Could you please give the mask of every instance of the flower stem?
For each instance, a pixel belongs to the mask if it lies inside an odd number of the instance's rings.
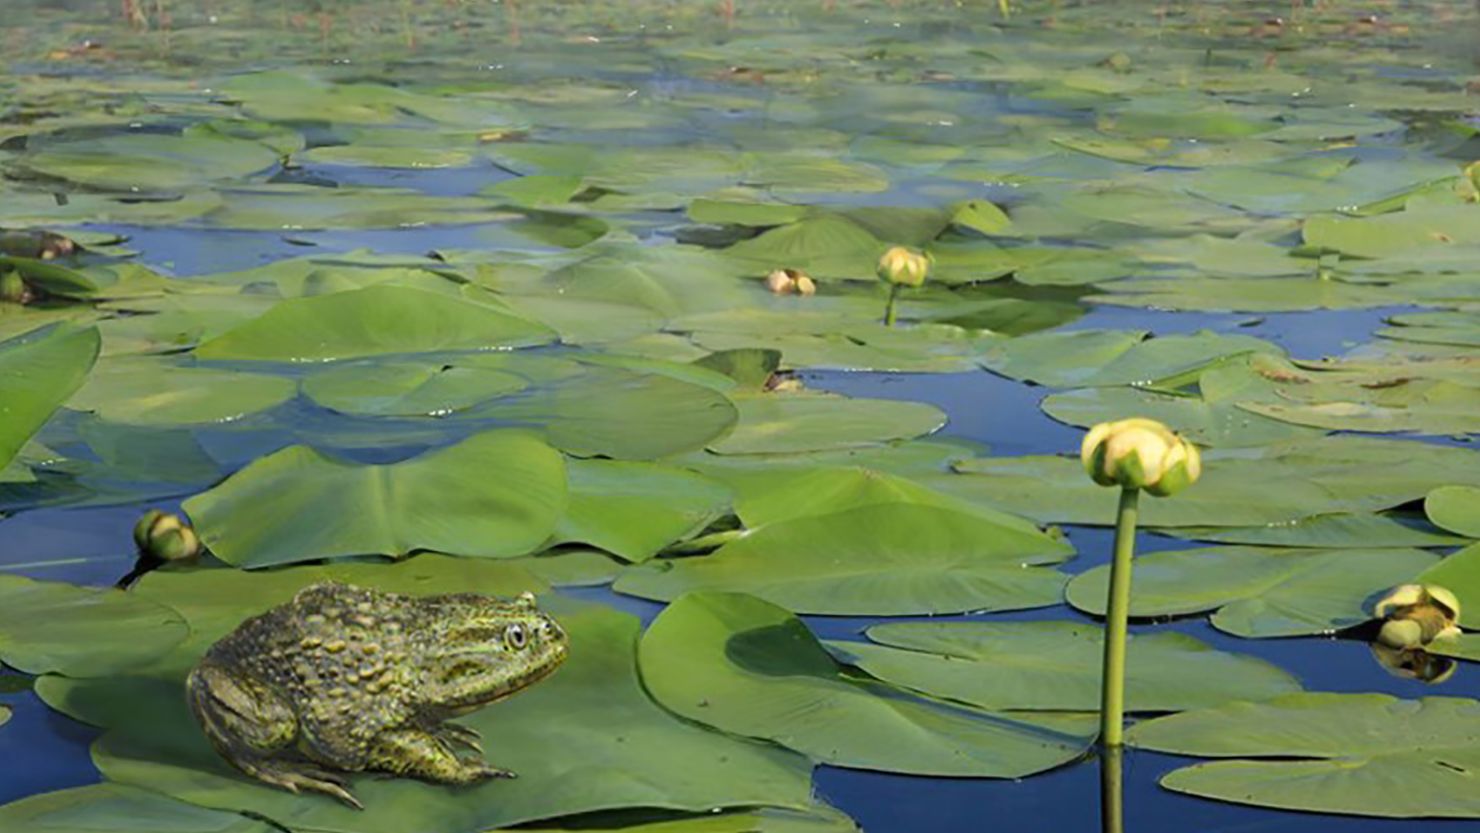
[[[901,284],[891,283],[885,314],[884,321],[885,325],[891,327],[895,326],[896,318],[896,302],[901,286]]]
[[[1101,833],[1123,833],[1123,747],[1113,746],[1103,749],[1100,756],[1101,774]]]
[[[1128,614],[1139,491],[1135,488],[1123,488],[1120,497],[1116,528],[1114,556],[1111,569],[1104,648],[1101,712],[1101,742],[1106,747],[1118,747],[1122,744],[1123,730],[1125,658],[1128,627]]]

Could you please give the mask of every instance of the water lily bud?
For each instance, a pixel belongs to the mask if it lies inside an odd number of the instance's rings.
[[[765,282],[768,289],[775,294],[789,294],[795,290],[795,281],[782,269],[778,269],[771,272],[767,277]]]
[[[803,273],[799,273],[795,280],[795,287],[798,294],[805,296],[815,295],[817,288],[815,283],[810,277]]]
[[[1456,623],[1460,613],[1460,603],[1453,593],[1445,588],[1434,585],[1407,584],[1394,588],[1374,605],[1374,616],[1384,620],[1377,637],[1379,643],[1398,649],[1410,649],[1428,645],[1437,638],[1457,635],[1461,632]]]
[[[881,279],[890,283],[912,287],[917,287],[923,284],[929,270],[930,260],[928,256],[901,246],[895,246],[886,251],[878,260],[877,273]]]
[[[1124,488],[1144,489],[1156,496],[1169,496],[1195,482],[1201,475],[1201,457],[1195,446],[1177,435],[1160,422],[1141,417],[1095,425],[1086,436],[1081,447],[1081,459],[1086,471],[1097,484],[1104,486],[1118,485]]]
[[[134,530],[134,539],[141,553],[165,561],[190,560],[200,554],[201,546],[199,539],[193,529],[176,515],[150,510],[137,523]]]
[[[1443,683],[1455,673],[1458,663],[1451,658],[1430,654],[1420,648],[1408,649],[1395,648],[1381,643],[1373,643],[1370,647],[1375,659],[1386,671],[1395,676],[1433,684]]]
[[[0,272],[0,302],[23,304],[27,303],[33,298],[28,286],[22,277],[16,270]]]

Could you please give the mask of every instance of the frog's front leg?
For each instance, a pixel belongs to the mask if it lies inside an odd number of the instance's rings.
[[[231,764],[249,776],[295,793],[305,789],[330,795],[355,808],[361,807],[342,778],[302,760],[295,752],[299,736],[298,720],[287,701],[271,687],[249,676],[239,674],[224,666],[205,660],[193,670],[187,681],[187,694],[190,707],[213,747]]]
[[[408,726],[384,730],[376,736],[371,746],[369,768],[438,783],[462,785],[474,784],[493,778],[514,778],[516,773],[492,766],[480,759],[461,758],[451,751],[447,742],[439,735],[421,728]]]

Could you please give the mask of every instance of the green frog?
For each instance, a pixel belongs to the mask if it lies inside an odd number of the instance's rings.
[[[484,762],[477,731],[447,720],[510,695],[549,676],[568,656],[568,637],[554,619],[540,610],[530,592],[510,600],[469,593],[416,597],[330,582],[305,587],[289,602],[250,619],[211,647],[187,679],[188,702],[214,748],[238,769],[259,780],[290,791],[310,790],[328,794],[355,808],[361,808],[341,772],[375,770],[437,783],[465,785],[516,774]]]

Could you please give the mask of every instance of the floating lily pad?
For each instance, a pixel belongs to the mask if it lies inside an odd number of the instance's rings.
[[[1043,607],[1059,603],[1066,576],[1045,566],[1068,558],[1073,552],[1065,543],[1015,521],[1009,525],[975,515],[914,503],[884,503],[768,524],[706,556],[655,561],[626,571],[614,586],[618,592],[667,601],[695,589],[748,592],[796,612],[835,615],[902,615]]]
[[[1480,717],[1480,703],[1470,699],[1439,697],[1405,700],[1379,694],[1300,693],[1263,703],[1238,703],[1165,717],[1134,726],[1126,740],[1139,747],[1185,755],[1236,759],[1181,768],[1163,777],[1162,784],[1170,789],[1207,798],[1286,809],[1403,818],[1437,817],[1480,818],[1480,799],[1470,785],[1480,757],[1472,727]]]
[[[271,168],[278,162],[279,154],[271,148],[255,141],[231,137],[206,126],[198,126],[178,135],[140,132],[118,134],[101,138],[37,142],[18,162],[31,172],[96,188],[130,192],[168,191],[212,181],[238,178]]]
[[[506,557],[532,553],[552,534],[566,504],[566,470],[560,454],[524,431],[489,431],[450,447],[390,465],[358,465],[333,459],[305,446],[295,446],[259,459],[212,490],[187,500],[184,505],[206,546],[221,559],[237,566],[260,567],[336,556],[374,554],[401,556],[420,549],[483,557]]]
[[[1399,512],[1383,513],[1339,513],[1316,515],[1285,523],[1243,527],[1178,527],[1165,530],[1170,534],[1183,538],[1222,543],[1249,544],[1284,547],[1354,548],[1375,547],[1439,547],[1463,544],[1466,539],[1446,533],[1416,516]]]
[[[877,444],[891,440],[912,438],[932,433],[946,423],[944,413],[929,404],[877,399],[857,399],[818,393],[765,393],[734,397],[740,418],[731,433],[708,446],[719,454],[772,453],[822,450]]]
[[[477,357],[454,364],[385,362],[338,366],[307,376],[302,383],[303,392],[319,405],[346,414],[374,416],[443,416],[467,409],[480,402],[522,390],[530,384],[525,378],[505,370],[477,366]]]
[[[801,621],[783,609],[745,594],[702,592],[686,596],[664,610],[644,635],[639,651],[643,683],[664,706],[682,717],[731,733],[770,740],[832,765],[916,774],[989,777],[1020,777],[1057,766],[1081,756],[1090,742],[1088,721],[1072,718],[1028,719],[954,708],[906,696],[878,684],[848,677]]]
[[[994,710],[1093,711],[1099,709],[1103,650],[1103,629],[1080,622],[1037,622],[892,623],[870,627],[865,633],[874,644],[836,641],[826,643],[835,657],[889,683],[933,696]],[[1262,700],[1300,690],[1298,680],[1271,664],[1252,657],[1216,651],[1200,640],[1181,633],[1143,633],[1132,636],[1127,649],[1126,703],[1129,711],[1161,712],[1206,707],[1234,700]]]
[[[167,833],[272,833],[276,828],[266,821],[231,812],[210,809],[165,797],[151,790],[109,783],[103,783],[39,794],[0,806],[0,825],[12,833]]]
[[[1232,336],[1203,332],[1188,336],[1170,336],[1146,339],[1144,333],[1133,331],[1088,330],[1032,334],[1005,341],[987,351],[981,363],[987,368],[1006,376],[1055,387],[1080,387],[1114,385],[1148,385],[1160,380],[1192,373],[1228,357],[1254,352],[1281,352],[1273,344],[1248,336]]]
[[[1437,585],[1448,589],[1457,595],[1462,603],[1459,619],[1460,625],[1473,630],[1480,629],[1480,543],[1475,543],[1450,555],[1422,572],[1415,580],[1424,583]]]
[[[443,831],[468,833],[559,816],[625,808],[651,808],[688,812],[734,807],[775,806],[806,810],[811,807],[809,762],[793,753],[709,732],[675,718],[648,699],[637,679],[635,652],[639,627],[636,617],[601,608],[563,609],[558,615],[574,644],[583,646],[553,677],[495,707],[462,718],[481,733],[497,762],[521,776],[456,791],[407,779],[355,778],[354,790],[371,812],[356,812],[322,796],[295,795],[258,784],[235,771],[210,748],[178,693],[184,674],[209,642],[273,600],[278,602],[309,582],[327,577],[415,593],[476,590],[506,594],[520,585],[516,571],[496,563],[503,575],[468,573],[453,559],[424,556],[393,568],[365,564],[243,575],[222,570],[146,578],[142,588],[153,599],[179,607],[201,636],[162,665],[127,676],[85,681],[50,676],[40,685],[42,697],[53,707],[109,730],[94,748],[94,759],[107,778],[123,784],[137,785],[205,807],[248,812],[277,824],[360,833],[396,833],[430,822]]]
[[[577,830],[611,833],[856,833],[859,828],[844,814],[824,805],[807,812],[771,808],[723,813],[712,813],[675,819],[623,824],[614,821],[613,826],[590,827],[589,820],[576,821],[572,827],[547,828],[542,826],[524,829],[534,833],[560,833]]]
[[[143,665],[167,653],[188,635],[186,624],[173,609],[117,589],[84,587],[58,582],[37,581],[14,575],[0,574],[0,659],[7,665],[30,674],[59,673],[75,676],[103,676]]]
[[[555,338],[554,332],[540,324],[437,293],[394,286],[372,286],[363,289],[284,301],[258,318],[203,343],[194,351],[198,358],[270,361],[321,361],[383,354],[459,350],[492,350],[548,343]]]
[[[0,469],[7,467],[26,443],[47,421],[58,408],[82,386],[97,357],[101,344],[99,332],[94,328],[79,329],[64,323],[37,330],[0,344],[0,380],[3,384],[3,394],[0,398]]]
[[[1213,626],[1243,638],[1327,634],[1371,620],[1370,597],[1397,584],[1407,583],[1439,561],[1437,556],[1417,549],[1354,549],[1350,550],[1286,549],[1233,546],[1229,547],[1152,553],[1135,558],[1130,615],[1136,617],[1174,616],[1213,611]],[[1069,584],[1066,596],[1071,605],[1088,613],[1104,616],[1109,574],[1108,565],[1077,575]]]
[[[630,561],[644,561],[674,542],[698,532],[720,516],[729,505],[730,493],[723,485],[705,476],[677,468],[651,463],[586,460],[574,460],[569,463],[569,507],[557,526],[555,537],[562,542],[579,542],[599,547]]]
[[[274,407],[294,397],[298,388],[292,379],[238,371],[188,367],[166,360],[139,359],[135,360],[106,360],[94,369],[87,382],[67,403],[70,409],[95,412],[102,420],[126,424],[158,426],[232,422],[250,414]]]
[[[1480,538],[1480,488],[1469,486],[1444,486],[1430,492],[1425,499],[1424,509],[1429,519],[1438,526],[1455,533],[1470,538]]]

